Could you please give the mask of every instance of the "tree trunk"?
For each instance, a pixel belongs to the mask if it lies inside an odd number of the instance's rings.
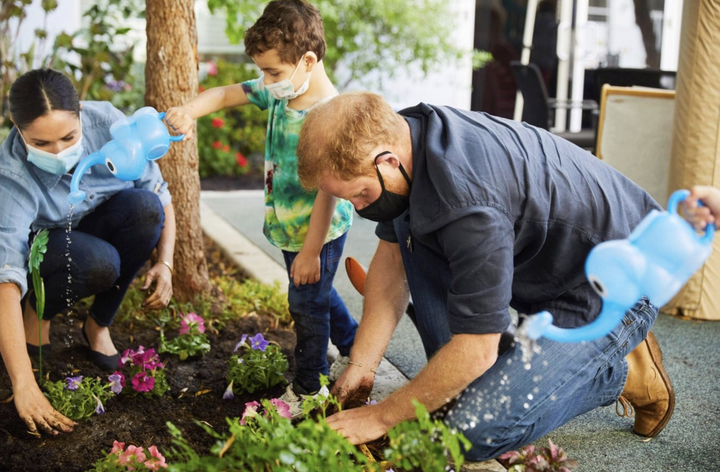
[[[193,0],[151,0],[146,2],[147,36],[146,88],[145,103],[161,111],[183,104],[195,96],[198,88],[197,35]],[[189,141],[172,144],[169,152],[158,161],[163,175],[169,186],[176,215],[177,233],[174,261],[173,289],[175,298],[182,301],[190,301],[197,295],[208,295],[211,289],[204,252],[203,237],[200,222],[199,199],[200,185],[198,169],[197,141],[195,135]]]

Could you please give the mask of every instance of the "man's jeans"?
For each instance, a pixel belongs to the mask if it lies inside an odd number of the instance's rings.
[[[320,389],[319,374],[328,375],[327,351],[329,339],[337,347],[341,355],[348,356],[353,343],[358,324],[350,315],[344,303],[333,286],[333,281],[336,274],[346,238],[345,234],[340,237],[324,245],[321,252],[320,280],[313,284],[307,284],[296,287],[290,277],[288,292],[289,311],[294,321],[297,340],[295,351],[296,369],[295,383],[309,393]],[[293,261],[298,253],[283,251],[289,278]]]
[[[467,387],[445,417],[445,422],[463,433],[472,443],[472,449],[465,455],[468,460],[487,460],[537,440],[573,418],[597,407],[611,404],[621,395],[628,373],[628,366],[625,357],[645,338],[656,318],[658,310],[643,298],[632,310],[628,311],[620,324],[608,335],[592,342],[582,343],[561,343],[540,339],[541,354],[535,354],[529,363],[522,362],[522,353],[519,343],[501,356],[491,368]],[[412,253],[403,242],[407,239],[407,224],[397,217],[394,223],[415,308],[416,322],[428,359],[452,338],[447,321],[446,291],[449,286],[449,271],[441,259],[419,244],[414,244]],[[469,359],[457,359],[459,364]]]
[[[51,319],[77,300],[96,295],[90,310],[90,315],[101,327],[110,325],[131,282],[139,270],[149,258],[159,239],[164,223],[164,211],[159,199],[154,193],[141,189],[127,189],[116,194],[82,219],[77,227],[72,230],[68,245],[66,228],[50,229],[47,250],[39,271],[45,283],[46,301],[43,319]],[[30,302],[34,307],[37,300],[33,291],[30,295]],[[32,287],[31,276],[28,285]]]

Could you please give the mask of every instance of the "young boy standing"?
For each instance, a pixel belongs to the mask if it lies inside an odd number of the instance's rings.
[[[295,324],[297,343],[295,351],[296,375],[284,398],[288,402],[299,402],[299,396],[315,392],[320,388],[319,374],[328,374],[327,351],[329,338],[342,354],[337,365],[346,364],[354,339],[357,326],[332,284],[352,220],[352,205],[346,200],[337,200],[324,192],[310,193],[303,190],[298,179],[296,149],[302,123],[311,108],[339,94],[326,74],[322,60],[325,53],[324,29],[319,11],[305,0],[274,0],[267,5],[262,15],[246,33],[244,38],[245,50],[262,72],[260,78],[237,84],[208,89],[184,105],[167,111],[166,122],[180,134],[193,131],[193,120],[222,109],[250,104],[269,110],[265,157],[265,219],[263,231],[270,242],[282,250],[290,280],[288,293],[289,309]]]

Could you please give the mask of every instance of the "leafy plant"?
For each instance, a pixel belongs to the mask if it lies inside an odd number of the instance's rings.
[[[44,14],[43,20],[44,27],[35,30],[32,43],[27,50],[21,51],[17,49],[20,30],[23,23],[27,16],[27,8],[33,0],[3,0],[0,5],[0,128],[9,127],[7,100],[10,87],[18,76],[34,68],[37,62],[43,65],[44,61],[36,61],[37,56],[42,57],[47,39],[47,28],[48,16],[56,10],[58,5],[58,0],[42,0],[40,4]],[[0,135],[0,143],[5,138]]]
[[[225,434],[221,434],[198,422],[197,424],[218,441],[209,455],[201,456],[185,441],[180,430],[171,423],[167,425],[174,438],[173,443],[180,448],[171,452],[175,459],[170,470],[177,472],[201,470],[238,470],[260,472],[306,472],[330,470],[341,470],[345,472],[357,472],[373,470],[367,459],[354,448],[346,439],[330,428],[324,420],[317,422],[307,418],[294,426],[289,419],[281,416],[269,401],[264,400],[263,404],[266,414],[254,416],[252,425],[243,425],[236,419],[228,419],[229,431]]]
[[[335,84],[344,89],[353,81],[366,77],[369,73],[382,69],[390,78],[398,71],[414,65],[426,73],[449,60],[458,59],[471,51],[464,51],[456,44],[453,35],[455,13],[445,0],[395,0],[390,2],[379,0],[317,0],[312,2],[322,14],[327,46],[324,62],[329,75]],[[207,0],[211,12],[222,11],[227,15],[226,34],[231,42],[236,43],[241,41],[245,32],[261,15],[266,2],[238,2],[234,0]],[[341,75],[341,69],[347,73]]]
[[[280,324],[289,325],[292,321],[289,311],[287,296],[280,291],[280,286],[277,282],[272,286],[251,279],[247,279],[239,283],[231,279],[223,278],[214,278],[213,281],[228,298],[232,310],[248,313],[254,312],[262,316],[270,316],[273,320],[272,329],[276,329]]]
[[[563,449],[556,445],[548,438],[549,447],[543,447],[536,451],[534,445],[530,445],[526,446],[519,451],[510,451],[503,454],[498,457],[498,461],[511,472],[572,472],[572,468],[576,468],[578,465],[576,461],[569,459]]]
[[[445,472],[448,463],[447,454],[451,457],[457,471],[464,462],[463,448],[467,451],[472,445],[461,433],[449,428],[440,420],[431,418],[425,407],[417,401],[413,400],[418,421],[406,421],[399,424],[388,432],[389,446],[384,452],[385,459],[394,465],[406,469],[413,469],[417,468],[425,472]]]
[[[137,0],[100,0],[93,3],[82,15],[90,25],[71,34],[61,33],[56,38],[52,55],[48,61],[53,67],[66,73],[74,83],[81,100],[112,101],[126,112],[132,112],[143,104],[144,89],[134,89],[136,77],[141,76],[132,74],[134,61],[133,56],[135,41],[128,33],[132,30],[127,25],[126,17],[142,17],[144,2]]]
[[[267,122],[267,111],[262,111],[254,106],[243,106],[219,111],[201,118],[197,121],[197,127],[199,162],[199,172],[201,177],[216,175],[232,176],[253,173],[260,175],[264,173],[264,154]],[[239,83],[259,77],[259,72],[255,66],[245,63],[233,63],[221,59],[207,63],[210,65],[207,76],[200,82],[199,92],[211,88]]]
[[[39,330],[39,340],[38,344],[39,358],[39,374],[38,383],[42,386],[42,322],[45,304],[45,291],[44,282],[40,274],[40,267],[47,249],[47,245],[49,238],[49,234],[47,230],[43,229],[37,233],[30,248],[29,263],[29,269],[32,275],[33,287],[36,297],[36,312],[38,320]]]
[[[234,349],[235,353],[241,348],[245,351],[240,355],[234,355],[230,358],[228,372],[226,377],[229,384],[223,398],[230,399],[237,393],[247,392],[252,393],[256,390],[269,388],[285,381],[284,374],[288,367],[287,358],[282,353],[279,346],[267,342],[260,332],[251,338],[245,333]]]
[[[149,447],[146,454],[143,447],[139,447],[134,445],[128,445],[126,450],[124,442],[114,441],[113,447],[109,453],[103,452],[104,456],[94,463],[89,472],[117,472],[134,471],[138,472],[147,471],[156,471],[168,468],[165,458],[155,445]]]
[[[113,380],[109,379],[109,383],[102,384],[99,378],[94,379],[81,376],[68,377],[64,380],[45,383],[45,395],[56,410],[72,420],[79,420],[90,417],[94,414],[105,414],[104,403],[118,391],[113,388]]]
[[[136,395],[140,393],[147,397],[154,396],[162,396],[169,388],[165,375],[164,369],[165,365],[161,362],[154,348],[145,350],[144,346],[139,346],[137,351],[130,349],[125,350],[122,355],[119,362],[121,366],[124,366],[130,370],[130,385],[125,385],[124,392]]]
[[[166,352],[178,355],[181,361],[185,360],[190,356],[203,355],[210,351],[211,346],[207,337],[204,333],[206,329],[204,323],[204,319],[194,313],[188,313],[181,317],[181,326],[178,336],[170,341],[166,341],[163,330],[160,331],[160,346],[158,350],[161,353]]]

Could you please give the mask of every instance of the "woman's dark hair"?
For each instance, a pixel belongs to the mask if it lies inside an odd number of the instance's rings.
[[[54,110],[70,111],[79,117],[79,100],[77,92],[69,78],[54,69],[36,69],[23,74],[14,81],[9,92],[9,106],[10,114],[15,125],[20,129],[24,129],[38,118]]]

